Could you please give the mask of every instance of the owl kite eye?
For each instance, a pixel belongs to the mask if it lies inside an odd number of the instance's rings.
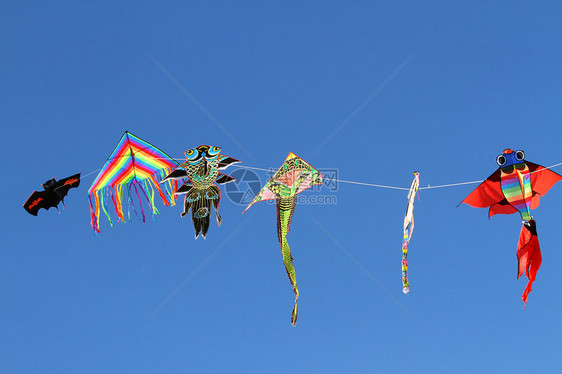
[[[496,159],[498,165],[501,166],[505,165],[507,162],[507,161],[506,157],[502,154],[503,155],[499,155]]]
[[[520,161],[524,160],[525,156],[525,155],[524,151],[520,150],[519,150],[515,152],[515,158],[519,161]]]
[[[213,146],[212,148],[211,146],[208,152],[210,156],[213,156],[217,154],[221,151],[221,148],[216,146]]]
[[[185,156],[188,158],[186,159],[193,160],[197,155],[197,153],[192,149],[188,149],[190,150],[185,151]]]

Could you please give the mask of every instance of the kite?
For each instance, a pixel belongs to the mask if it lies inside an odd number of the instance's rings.
[[[93,182],[88,191],[90,204],[91,224],[96,234],[100,232],[99,228],[100,206],[112,226],[114,225],[107,209],[107,200],[112,202],[119,221],[126,222],[123,204],[127,204],[127,219],[130,220],[130,211],[131,205],[138,216],[133,197],[133,192],[137,197],[144,224],[145,215],[142,203],[141,194],[145,197],[151,209],[153,220],[155,214],[159,214],[154,201],[155,191],[157,191],[164,204],[168,206],[176,204],[173,191],[177,186],[177,182],[171,181],[161,185],[157,182],[179,165],[165,153],[153,145],[126,131]]]
[[[414,172],[414,179],[412,182],[408,195],[408,203],[403,225],[404,233],[402,245],[402,271],[403,291],[406,295],[409,291],[408,272],[408,263],[407,259],[409,242],[413,233],[414,225],[414,220],[413,213],[416,193],[420,199],[418,191],[419,185],[419,172]]]
[[[556,182],[562,180],[562,176],[542,166],[526,161],[524,152],[520,150],[516,151],[507,148],[495,159],[500,167],[461,202],[474,207],[489,207],[489,217],[498,214],[505,214],[520,213],[523,223],[517,247],[518,267],[518,278],[525,274],[528,279],[528,283],[521,297],[525,305],[534,280],[542,262],[542,258],[537,233],[535,221],[531,215],[531,210],[539,206],[541,196],[545,195]]]
[[[205,240],[210,225],[211,205],[214,206],[218,226],[220,226],[222,219],[218,211],[221,194],[219,187],[214,183],[221,184],[229,183],[236,180],[230,176],[219,172],[232,164],[241,162],[239,160],[220,154],[222,148],[214,146],[202,145],[195,148],[185,151],[186,161],[175,170],[163,179],[161,183],[171,180],[176,180],[189,179],[174,193],[177,195],[184,194],[184,210],[181,214],[182,217],[188,214],[191,209],[196,240],[201,233]]]
[[[43,208],[47,210],[51,207],[55,207],[58,211],[58,205],[61,201],[64,209],[64,197],[67,195],[70,188],[77,188],[80,183],[80,173],[57,181],[54,177],[42,184],[44,191],[34,191],[23,205],[24,209],[29,213],[35,216],[37,216],[39,209]]]
[[[294,154],[290,152],[284,163],[273,176],[265,185],[244,211],[248,210],[255,202],[276,199],[277,201],[277,218],[278,238],[286,271],[292,286],[295,297],[295,302],[291,317],[291,323],[294,327],[296,323],[298,311],[297,306],[297,300],[299,295],[293,263],[293,258],[286,237],[289,232],[293,215],[297,200],[297,194],[313,186],[322,184],[322,174],[309,164]]]

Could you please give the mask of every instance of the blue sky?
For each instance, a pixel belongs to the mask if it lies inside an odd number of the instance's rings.
[[[59,2],[1,2],[0,118],[4,176],[0,271],[0,372],[5,373],[184,373],[311,372],[402,373],[545,372],[559,366],[562,301],[559,295],[559,211],[562,206],[562,185],[555,185],[534,213],[544,258],[525,311],[520,298],[527,281],[516,279],[516,246],[521,224],[518,215],[487,217],[487,210],[456,206],[476,185],[421,191],[415,210],[416,228],[409,248],[411,294],[402,295],[400,259],[406,192],[339,183],[336,191],[324,189],[306,195],[335,195],[338,203],[297,205],[289,239],[301,295],[297,327],[289,325],[293,297],[277,242],[274,206],[258,203],[247,212],[223,194],[220,229],[213,219],[207,240],[194,240],[190,219],[178,217],[182,208],[158,205],[161,215],[143,225],[137,220],[111,228],[102,216],[101,234],[95,237],[89,224],[87,190],[95,175],[84,178],[79,189],[70,191],[64,211],[41,211],[38,217],[29,216],[20,205],[48,178],[90,173],[101,167],[125,129],[179,158],[186,149],[203,144],[221,145],[224,153],[257,168],[277,168],[291,150],[319,169],[336,169],[339,179],[407,187],[417,169],[423,186],[486,179],[496,168],[495,157],[505,148],[524,149],[528,160],[547,166],[561,162],[562,38],[559,2],[469,2],[454,4],[447,2],[286,2],[282,5],[241,2]],[[263,183],[267,174],[255,171]],[[388,297],[373,278],[393,296]]]

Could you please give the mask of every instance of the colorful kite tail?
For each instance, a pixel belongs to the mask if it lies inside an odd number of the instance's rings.
[[[403,293],[406,294],[409,292],[408,271],[408,262],[407,258],[408,252],[408,246],[409,242],[407,237],[405,237],[402,246],[402,254],[403,252],[402,261],[402,273],[403,289]]]
[[[99,213],[100,215],[99,208],[99,200],[97,195],[95,195],[96,204],[95,204],[97,211],[97,215],[94,209],[94,205],[92,202],[91,196],[89,196],[90,210],[91,221],[91,225],[94,230],[94,233],[100,233],[99,226]]]
[[[277,200],[277,214],[278,236],[284,263],[287,274],[292,286],[295,297],[295,302],[291,317],[291,323],[293,326],[296,324],[298,312],[297,302],[299,295],[296,279],[296,275],[293,263],[293,257],[289,246],[286,237],[290,229],[292,218],[296,204],[296,197],[292,196],[293,197],[282,198]]]
[[[530,221],[525,221],[522,227],[519,239],[517,252],[518,262],[518,278],[524,274],[529,280],[522,296],[525,308],[527,301],[528,294],[532,291],[532,286],[542,262],[542,258],[536,228],[536,224],[534,220],[528,220]]]
[[[291,323],[294,327],[296,324],[298,313],[297,301],[299,296],[299,293],[296,280],[296,273],[293,264],[293,259],[286,237],[283,237],[281,245],[283,258],[284,263],[287,274],[292,286],[293,286],[294,298],[295,301],[291,317]]]
[[[173,187],[178,183],[175,181],[168,181],[162,184],[157,183],[169,169],[162,170],[158,170],[143,180],[132,179],[128,182],[114,185],[108,185],[89,191],[91,225],[95,233],[100,233],[99,217],[102,209],[112,227],[113,223],[111,217],[107,210],[107,199],[112,203],[119,221],[126,222],[125,214],[125,210],[130,208],[130,205],[134,204],[131,198],[132,193],[136,194],[138,200],[142,222],[145,222],[145,215],[142,196],[148,203],[153,220],[155,214],[159,214],[155,204],[154,193],[155,189],[160,196],[164,205],[175,205],[175,200],[173,192]]]

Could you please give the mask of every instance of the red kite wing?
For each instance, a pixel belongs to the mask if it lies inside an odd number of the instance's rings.
[[[562,176],[556,173],[551,170],[537,164],[525,161],[531,173],[531,186],[533,193],[534,197],[532,202],[533,204],[533,209],[539,206],[540,199],[536,198],[536,194],[544,196],[556,182],[562,180]]]
[[[498,169],[465,198],[461,203],[465,203],[473,207],[484,208],[500,203],[505,198],[501,190],[500,173],[500,169]]]

